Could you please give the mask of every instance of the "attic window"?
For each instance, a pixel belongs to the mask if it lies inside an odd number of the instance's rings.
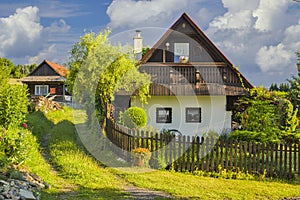
[[[187,63],[189,58],[189,43],[174,43],[174,63]]]

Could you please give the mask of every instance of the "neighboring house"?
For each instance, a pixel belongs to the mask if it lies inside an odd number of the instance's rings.
[[[156,127],[161,130],[164,129],[176,129],[187,135],[201,135],[205,132],[214,131],[220,133],[231,130],[232,122],[232,110],[234,101],[239,97],[247,94],[247,88],[253,88],[251,84],[204,33],[185,12],[143,57],[141,63],[140,71],[150,74],[152,82],[150,89],[151,98],[148,100],[148,104],[144,107],[148,114],[148,125]],[[134,39],[141,40],[140,32],[138,32]],[[131,105],[139,105],[139,103],[131,100]],[[134,43],[142,43],[134,41]],[[133,47],[137,49],[141,47]]]
[[[32,71],[29,75],[25,77],[20,79],[20,80],[23,84],[27,84],[28,86],[31,98],[33,98],[36,96],[52,96],[56,95],[55,100],[59,101],[63,101],[68,93],[67,93],[65,84],[68,71],[66,68],[55,63],[51,62],[47,60],[44,60],[39,66]]]

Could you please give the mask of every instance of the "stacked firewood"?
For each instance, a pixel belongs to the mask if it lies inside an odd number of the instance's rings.
[[[49,111],[53,111],[62,109],[62,106],[57,102],[52,100],[56,97],[54,96],[53,96],[49,98],[43,96],[39,96],[37,100],[35,100],[34,105],[35,105],[35,109],[38,110],[39,110],[46,113]]]

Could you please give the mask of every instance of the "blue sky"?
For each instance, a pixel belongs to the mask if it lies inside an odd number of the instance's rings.
[[[112,31],[112,40],[122,40],[126,38],[126,42],[130,42],[135,29],[141,29],[144,37],[144,46],[152,45],[161,35],[164,30],[170,27],[183,12],[187,13],[234,64],[240,66],[240,71],[255,85],[262,85],[268,86],[274,82],[283,82],[292,75],[296,75],[296,65],[297,59],[294,52],[300,51],[300,4],[291,0],[178,0],[73,0],[66,1],[60,0],[0,0],[0,56],[10,59],[15,64],[22,64],[39,63],[45,59],[62,64],[67,62],[68,56],[73,44],[87,31],[99,32],[109,26]]]

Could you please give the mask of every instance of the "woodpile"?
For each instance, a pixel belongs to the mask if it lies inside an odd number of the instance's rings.
[[[46,113],[49,111],[53,111],[62,109],[62,106],[57,102],[52,100],[56,97],[54,96],[53,96],[49,98],[42,96],[40,96],[32,102],[34,104],[35,110],[39,110]]]

